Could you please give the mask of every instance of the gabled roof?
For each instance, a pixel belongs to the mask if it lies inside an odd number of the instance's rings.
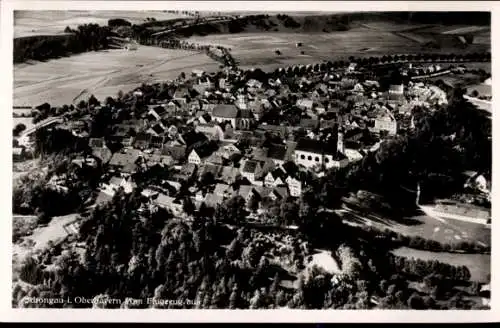
[[[189,147],[197,143],[206,141],[209,139],[203,133],[194,131],[195,130],[191,130],[191,131],[185,133],[181,136],[184,143],[185,143],[187,147]]]
[[[271,144],[268,148],[267,157],[272,159],[279,160],[285,160],[287,152],[287,148],[285,145],[275,144]]]
[[[227,118],[236,118],[238,115],[238,108],[233,104],[219,104],[214,107],[214,108],[212,112],[212,116],[216,117]]]
[[[327,149],[326,145],[320,141],[306,138],[302,138],[298,140],[296,148],[297,151],[304,151],[319,154],[327,153],[328,154],[333,154],[337,151],[335,150]]]
[[[217,195],[221,195],[229,189],[231,187],[227,184],[223,184],[219,183],[215,186],[213,193]]]
[[[163,147],[162,151],[162,155],[169,156],[170,156],[175,160],[180,160],[184,159],[186,150],[186,146],[179,146],[167,145]]]
[[[135,166],[136,161],[139,159],[141,152],[133,149],[129,149],[126,153],[122,153],[120,152],[113,154],[112,158],[110,160],[109,164],[113,166],[120,166],[124,167],[128,165],[134,164]]]
[[[257,170],[259,164],[257,161],[251,160],[247,160],[244,165],[242,172],[251,173],[255,173]]]

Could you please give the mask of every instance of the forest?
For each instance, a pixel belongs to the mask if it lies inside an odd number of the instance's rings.
[[[77,26],[77,29],[72,29],[68,27],[63,31],[66,34],[49,36],[41,35],[18,38],[14,39],[14,63],[20,63],[29,60],[37,60],[41,61],[51,59],[58,58],[70,55],[90,51],[96,51],[108,48],[108,38],[111,34],[111,29],[106,26],[100,26],[97,24],[85,24]]]

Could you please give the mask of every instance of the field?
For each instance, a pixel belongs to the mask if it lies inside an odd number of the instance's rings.
[[[109,19],[118,18],[124,18],[134,24],[139,24],[145,22],[145,17],[152,17],[158,20],[164,20],[187,17],[179,14],[173,14],[160,11],[108,11],[105,10],[101,11],[14,11],[14,38],[35,35],[45,35],[62,34],[67,25],[74,29],[80,24],[96,23],[100,25],[107,25]]]
[[[365,225],[372,226],[379,229],[389,229],[402,234],[410,236],[419,236],[423,238],[437,241],[443,243],[456,243],[464,241],[475,241],[483,245],[491,245],[491,229],[482,225],[455,220],[439,220],[423,215],[419,215],[409,218],[405,218],[399,222],[374,214],[373,211],[367,212],[361,212],[358,210],[353,210],[347,207],[339,213],[345,222],[355,225]]]
[[[216,70],[220,65],[204,54],[191,51],[165,49],[154,47],[141,46],[135,51],[126,51],[121,49],[86,53],[44,62],[28,63],[14,65],[14,106],[36,106],[45,102],[55,105],[71,104],[87,98],[92,94],[102,100],[108,96],[115,96],[119,90],[126,92],[133,89],[142,83],[154,83],[176,78],[181,72],[190,73],[193,69]]]
[[[427,41],[428,37],[416,33],[412,33],[418,40],[401,36],[392,31],[381,30],[360,26],[347,31],[339,32],[306,34],[302,33],[280,33],[276,32],[231,34],[232,35],[218,34],[203,36],[193,36],[187,40],[196,43],[220,45],[231,48],[231,52],[242,68],[260,67],[264,70],[273,70],[278,67],[296,64],[306,64],[319,62],[325,60],[346,59],[350,56],[364,57],[398,53],[403,52],[409,53],[436,52],[456,52],[457,48],[426,49],[422,47],[422,43]],[[469,46],[466,52],[482,51],[489,50],[489,45],[474,44]],[[395,25],[407,29],[409,25]],[[298,42],[303,43],[302,47],[295,47]],[[276,49],[280,51],[281,55],[275,54]]]
[[[471,280],[486,283],[490,281],[488,276],[490,275],[491,269],[491,256],[482,254],[457,254],[425,251],[417,250],[405,247],[403,247],[393,251],[394,255],[425,260],[435,260],[452,265],[459,266],[466,265],[471,273]]]

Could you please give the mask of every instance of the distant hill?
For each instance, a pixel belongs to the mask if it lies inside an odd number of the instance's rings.
[[[160,21],[133,26],[131,29],[135,37],[151,38],[189,37],[195,35],[201,36],[215,34],[254,33],[259,32],[281,32],[306,33],[342,31],[348,30],[357,24],[367,22],[385,22],[397,24],[417,25],[428,24],[451,26],[461,26],[474,25],[489,26],[491,22],[491,16],[489,12],[357,12],[352,13],[308,14],[304,13],[296,14],[261,14],[228,16],[226,17],[195,20],[191,19],[184,24],[178,20]]]

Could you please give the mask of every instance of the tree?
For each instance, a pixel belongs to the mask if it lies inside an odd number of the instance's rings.
[[[17,136],[26,129],[26,125],[25,125],[22,123],[18,123],[13,130],[13,135],[16,136]]]
[[[93,95],[92,94],[89,98],[88,103],[89,106],[99,106],[100,104],[99,100]]]
[[[259,206],[259,200],[257,195],[253,194],[250,199],[249,202],[248,207],[252,212],[256,212],[258,210]]]
[[[190,197],[185,197],[184,200],[183,205],[183,209],[185,213],[189,215],[193,215],[196,208],[193,202]]]

